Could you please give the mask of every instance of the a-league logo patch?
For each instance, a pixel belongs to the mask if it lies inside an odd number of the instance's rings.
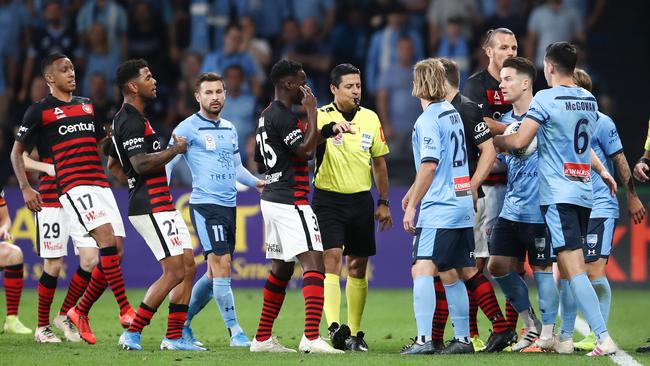
[[[534,244],[536,249],[540,252],[544,251],[544,250],[546,246],[546,241],[544,237],[540,238],[534,238]]]
[[[205,145],[205,149],[208,150],[216,150],[216,143],[212,135],[210,134],[206,134],[205,136],[204,134]]]
[[[593,248],[597,245],[598,239],[598,234],[588,234],[586,238],[586,243],[589,248]]]

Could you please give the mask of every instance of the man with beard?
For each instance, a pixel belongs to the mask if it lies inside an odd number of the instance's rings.
[[[195,87],[195,97],[200,106],[200,110],[180,123],[172,132],[177,136],[185,136],[188,141],[188,151],[182,155],[188,164],[192,173],[192,192],[190,198],[190,215],[196,232],[203,249],[208,266],[206,274],[194,285],[187,318],[183,330],[184,339],[197,345],[201,345],[193,336],[190,324],[193,317],[214,297],[224,322],[230,334],[230,347],[250,347],[250,341],[239,325],[236,314],[233,293],[231,287],[231,261],[235,246],[236,212],[236,180],[252,188],[260,188],[264,186],[264,182],[255,178],[242,164],[239,151],[237,131],[233,123],[220,117],[226,97],[226,90],[223,78],[215,73],[207,72],[200,75]],[[166,166],[168,177],[172,172],[173,168],[182,156],[178,155]]]

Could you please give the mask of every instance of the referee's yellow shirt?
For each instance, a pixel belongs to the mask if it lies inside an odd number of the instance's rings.
[[[650,120],[649,118],[648,125],[648,129],[647,138],[645,142],[645,146],[644,147],[646,151],[650,151]]]
[[[314,180],[315,187],[322,190],[347,194],[369,191],[372,185],[371,176],[371,158],[383,156],[389,153],[378,116],[373,111],[359,106],[357,111],[352,121],[355,134],[342,134],[337,137],[331,137],[318,146],[316,157],[316,172]],[[332,103],[321,107],[318,111],[317,125],[319,129],[331,122],[344,122],[345,118]]]

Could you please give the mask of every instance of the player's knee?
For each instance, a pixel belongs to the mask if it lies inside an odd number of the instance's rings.
[[[61,271],[61,269],[63,265],[63,258],[61,257],[59,258],[48,258],[44,259],[44,268],[43,268],[45,272],[55,277],[58,277]]]
[[[183,280],[185,276],[185,270],[184,266],[176,266],[178,267],[167,269],[163,274],[163,275],[169,283],[175,286],[181,283]]]
[[[23,263],[23,254],[21,249],[17,246],[12,244],[8,244],[9,246],[8,265],[15,265]]]
[[[184,267],[184,277],[193,279],[196,273],[196,266],[193,260],[191,261],[185,261]]]
[[[116,240],[112,228],[108,223],[97,228],[92,231],[92,235],[95,240],[100,248],[109,247],[116,247]]]
[[[490,275],[498,277],[503,276],[507,274],[507,268],[503,264],[496,260],[491,259],[488,261],[487,268]]]
[[[83,255],[85,256],[80,256],[80,266],[84,271],[88,272],[92,272],[93,269],[98,265],[99,261],[99,259],[97,255]]]

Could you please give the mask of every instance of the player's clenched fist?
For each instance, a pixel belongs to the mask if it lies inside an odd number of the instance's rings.
[[[174,142],[173,148],[176,149],[177,154],[184,154],[187,150],[187,140],[185,137],[181,136],[172,135]]]

